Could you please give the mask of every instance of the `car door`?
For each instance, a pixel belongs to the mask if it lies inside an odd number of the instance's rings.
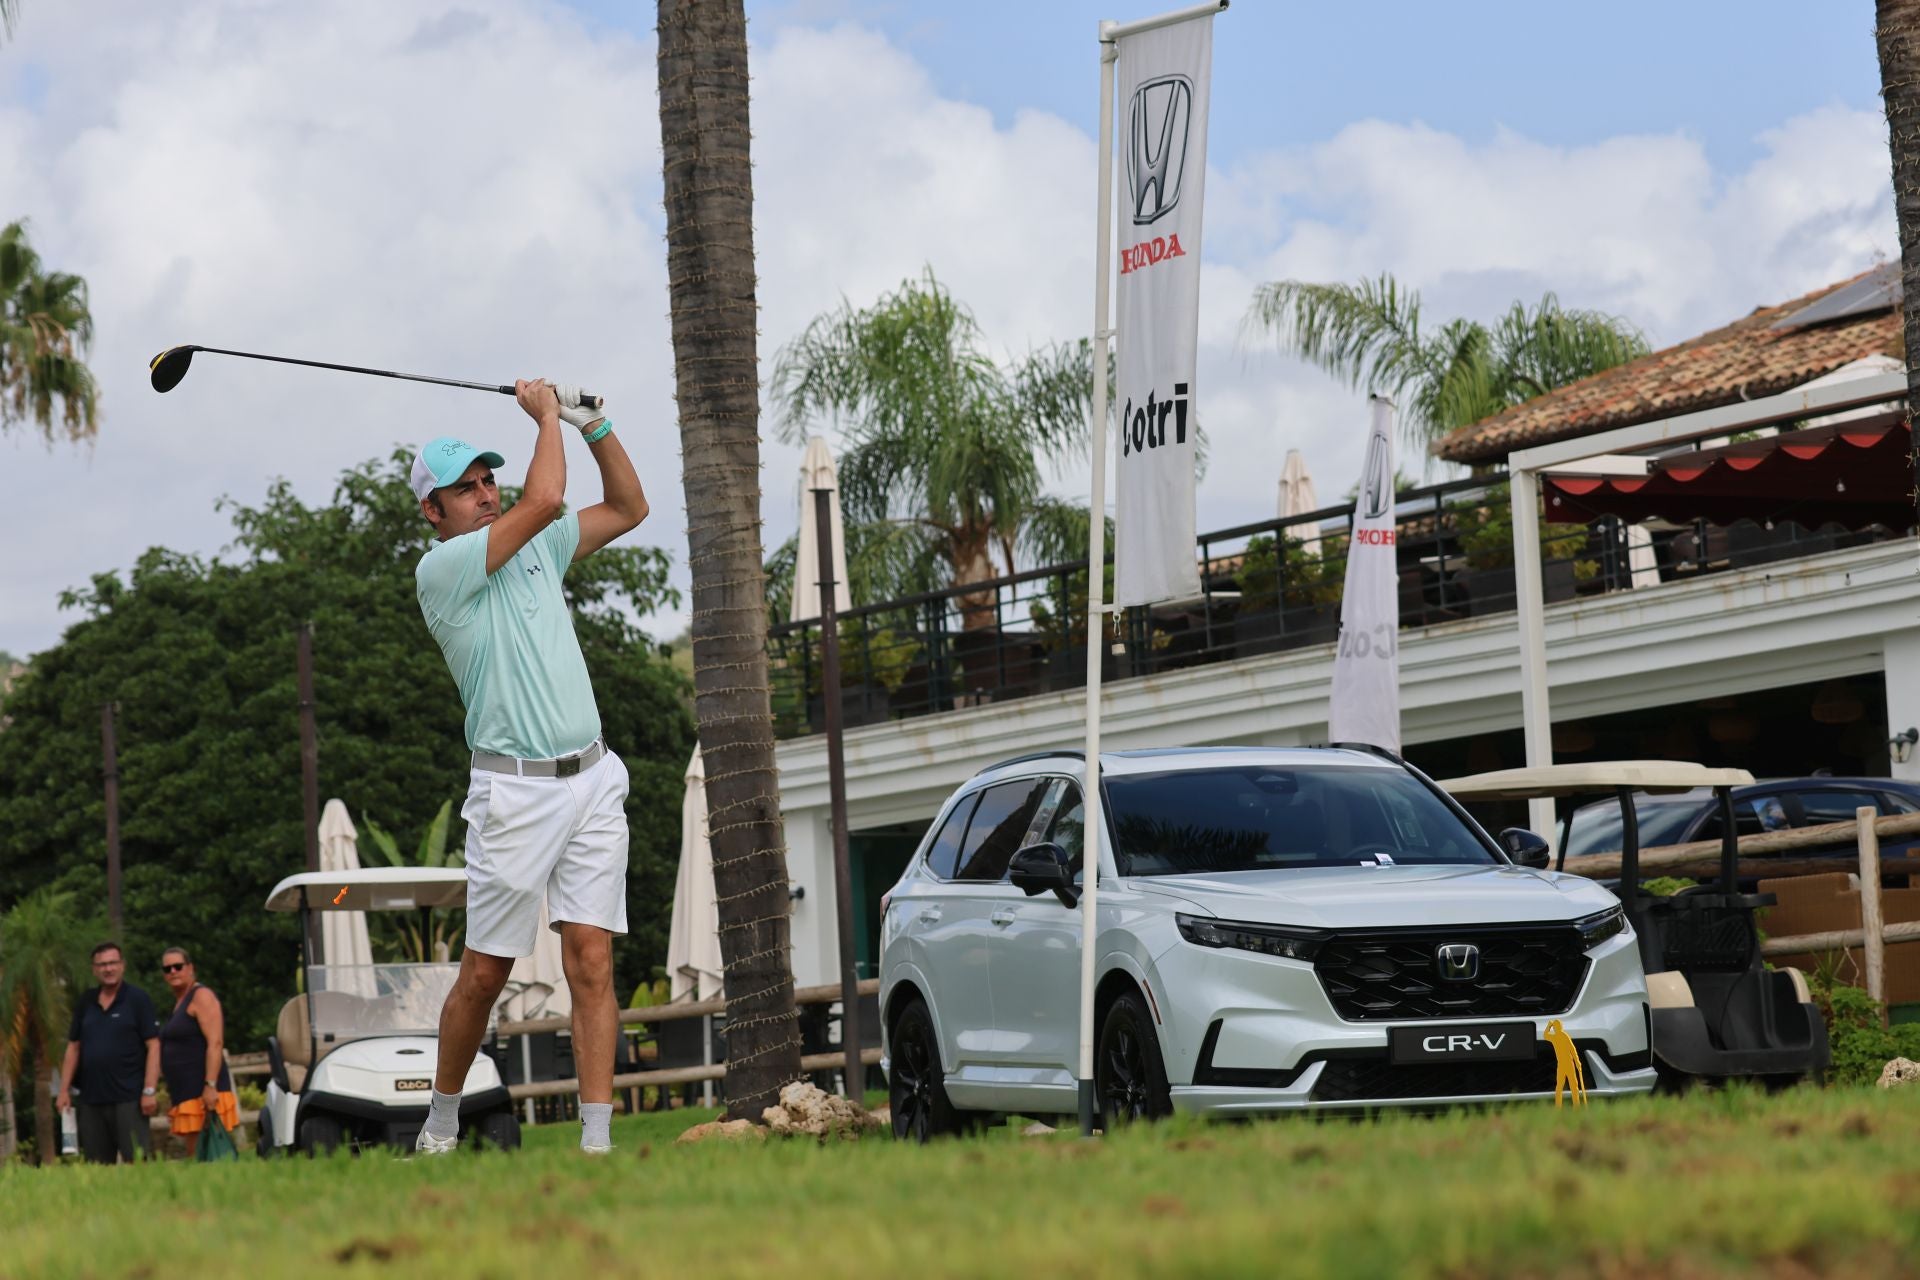
[[[1051,892],[1029,897],[1015,890],[1007,912],[1010,918],[994,957],[993,979],[1002,1059],[1009,1065],[1034,1069],[1033,1083],[1071,1083],[1077,1068],[1080,976],[1080,916]],[[1053,779],[1025,842],[1051,841],[1063,845],[1078,870],[1083,847],[1084,821],[1080,787],[1069,779]]]
[[[1027,778],[991,786],[981,792],[964,836],[953,881],[946,888],[939,927],[942,972],[935,978],[953,1009],[962,1010],[968,1037],[964,1060],[984,1064],[1002,1060],[992,980],[993,958],[1004,943],[1003,932],[1012,920],[1013,899],[1021,895],[1005,879],[1011,856],[1019,848],[1050,785],[1049,779]]]
[[[965,981],[963,947],[956,945],[956,922],[966,914],[955,907],[955,898],[965,899],[965,889],[953,883],[969,820],[979,798],[977,793],[964,797],[953,806],[913,876],[889,901],[888,911],[895,914],[910,959],[921,974],[940,1037],[943,1062],[949,1067],[982,1051],[991,1030],[991,1008],[975,985]]]

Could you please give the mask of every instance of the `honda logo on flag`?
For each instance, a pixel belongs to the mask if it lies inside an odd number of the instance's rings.
[[[1165,75],[1140,84],[1133,93],[1129,113],[1128,169],[1133,205],[1132,221],[1136,225],[1149,225],[1171,211],[1178,204],[1192,118],[1192,83],[1185,75]]]

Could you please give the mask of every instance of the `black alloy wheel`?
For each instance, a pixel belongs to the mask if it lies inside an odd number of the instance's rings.
[[[1157,1036],[1142,997],[1134,991],[1121,995],[1108,1010],[1098,1041],[1095,1066],[1095,1086],[1104,1128],[1110,1131],[1135,1121],[1159,1119],[1171,1113],[1170,1091]]]
[[[903,1011],[890,1036],[889,1100],[893,1135],[898,1139],[926,1143],[934,1138],[959,1133],[964,1126],[947,1096],[934,1025],[924,1002],[916,999]]]

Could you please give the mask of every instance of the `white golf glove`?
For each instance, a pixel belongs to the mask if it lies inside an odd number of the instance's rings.
[[[554,390],[560,406],[560,418],[585,434],[591,431],[605,417],[604,404],[599,410],[581,406],[581,389],[574,384],[554,384]]]

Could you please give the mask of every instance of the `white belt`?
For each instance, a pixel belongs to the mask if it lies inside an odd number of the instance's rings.
[[[472,754],[472,768],[527,777],[568,777],[576,775],[595,764],[606,752],[605,739],[596,739],[589,747],[576,754],[555,759],[539,760],[525,760],[510,756],[478,751]]]

